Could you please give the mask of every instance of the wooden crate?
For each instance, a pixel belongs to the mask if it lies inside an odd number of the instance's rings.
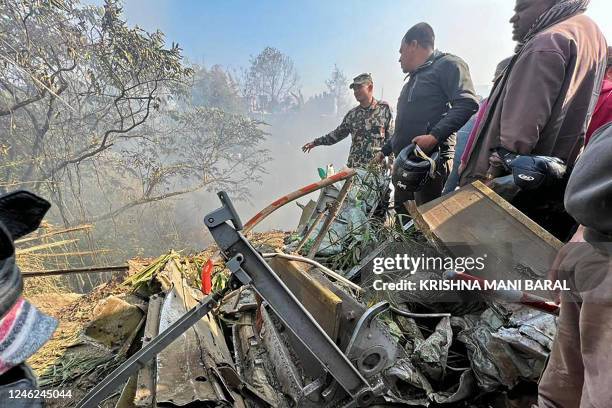
[[[482,183],[477,181],[450,194],[411,210],[415,223],[425,235],[440,251],[453,257],[468,256],[486,256],[486,268],[484,273],[471,272],[472,274],[489,279],[532,279],[545,278],[559,249],[564,245],[545,230]],[[548,293],[532,292],[549,297]]]

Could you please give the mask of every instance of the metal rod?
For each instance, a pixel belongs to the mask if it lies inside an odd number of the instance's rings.
[[[320,269],[324,273],[339,282],[359,292],[359,293],[363,292],[363,288],[347,279],[341,275],[326,267],[318,262],[308,258],[300,256],[292,255],[281,253],[265,253],[261,255],[266,258],[278,257],[299,262],[307,263],[312,265]]]
[[[328,215],[323,224],[316,239],[307,256],[307,257],[312,259],[317,252],[325,236],[329,230],[331,226],[333,221],[336,217],[348,193],[353,182],[353,178],[348,178],[350,179],[346,180],[336,200],[330,209]]]
[[[25,278],[46,276],[63,275],[77,274],[84,273],[98,273],[118,271],[129,271],[129,265],[118,265],[116,266],[88,267],[68,269],[47,270],[43,271],[26,271],[22,272],[22,277]]]
[[[542,311],[554,315],[558,315],[560,310],[559,306],[555,304],[551,301],[545,298],[518,290],[492,290],[488,292],[494,297],[507,302],[514,303],[519,303]],[[460,273],[453,271],[446,271],[444,275],[444,279],[457,279],[469,281],[477,281],[484,284],[486,280],[475,276],[464,273]]]
[[[389,309],[393,312],[402,316],[413,318],[432,318],[451,317],[451,313],[415,313],[411,312],[392,306]]]
[[[242,230],[245,235],[249,233],[254,227],[273,212],[286,204],[299,198],[342,180],[352,177],[356,174],[355,169],[347,168],[332,176],[314,183],[312,183],[286,195],[278,199],[259,212],[245,223]],[[220,253],[217,251],[211,258],[214,262],[218,262],[223,259]]]

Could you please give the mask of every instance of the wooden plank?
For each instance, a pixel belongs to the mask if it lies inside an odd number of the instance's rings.
[[[270,265],[284,283],[311,314],[317,322],[330,337],[334,341],[338,338],[339,324],[342,300],[335,294],[315,279],[310,276],[304,264],[277,257],[268,260]]]
[[[452,256],[486,256],[486,268],[484,273],[470,272],[488,279],[536,279],[545,277],[558,251],[563,244],[541,227],[481,182],[477,181],[450,194],[418,207],[412,214],[416,224],[428,239],[441,251]],[[531,292],[544,296],[551,297],[547,292]]]

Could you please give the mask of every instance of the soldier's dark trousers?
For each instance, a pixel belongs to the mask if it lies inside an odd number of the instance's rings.
[[[549,362],[539,383],[539,408],[604,408],[612,406],[612,261],[609,242],[605,251],[599,250],[589,244],[568,244],[563,250],[569,249],[561,268],[567,270],[569,286],[577,289],[576,293],[566,291],[561,293],[561,308],[556,336]],[[560,273],[560,279],[564,279],[564,273]]]
[[[414,200],[418,206],[426,203],[440,197],[449,175],[452,169],[453,163],[453,159],[451,158],[443,161],[437,166],[436,177],[427,182],[420,191],[413,193],[404,191],[396,188],[394,193],[395,211],[403,225],[410,219],[407,210],[404,205],[408,200]]]

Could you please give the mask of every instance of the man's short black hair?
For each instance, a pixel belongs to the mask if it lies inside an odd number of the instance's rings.
[[[408,44],[416,40],[418,45],[424,48],[434,48],[435,40],[435,36],[433,28],[429,24],[422,22],[415,25],[409,29],[406,33],[403,38],[403,42]]]

